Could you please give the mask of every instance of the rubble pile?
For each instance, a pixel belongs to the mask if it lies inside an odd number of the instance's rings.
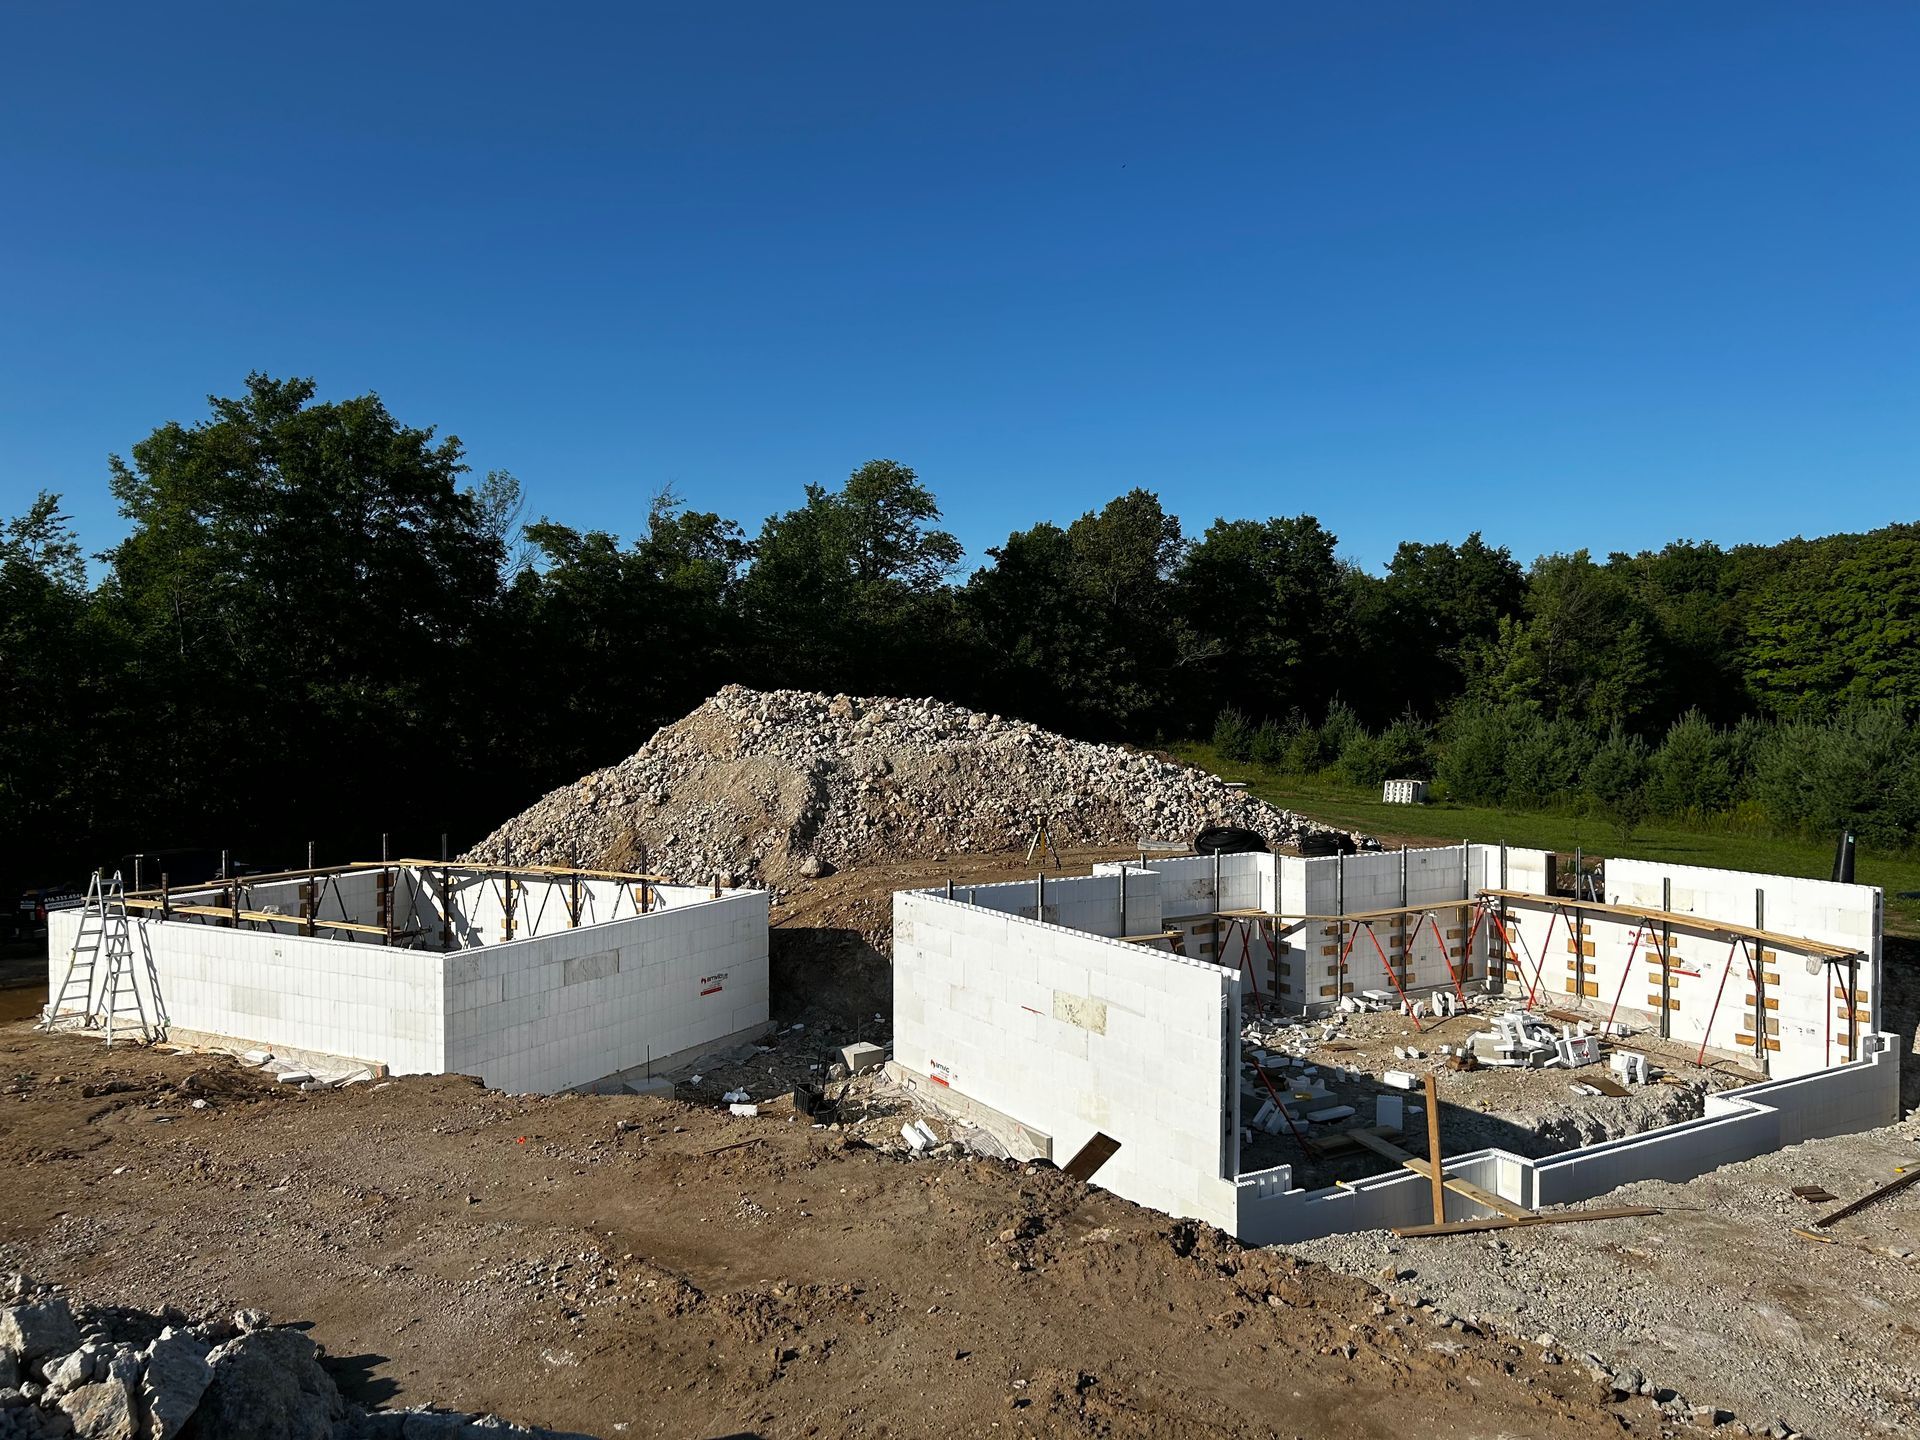
[[[740,882],[777,883],[875,859],[937,857],[1026,845],[1044,815],[1058,845],[1130,845],[1143,839],[1186,840],[1207,825],[1248,828],[1280,848],[1327,828],[1256,799],[1207,773],[1128,748],[1075,741],[1027,723],[924,699],[866,698],[727,686],[685,718],[663,728],[632,756],[551,793],[489,836],[464,857],[472,863],[551,863],[613,869],[639,867],[702,884],[715,874]]]
[[[430,1410],[368,1410],[345,1401],[322,1363],[317,1344],[297,1329],[272,1326],[263,1312],[242,1309],[228,1320],[193,1320],[174,1311],[158,1316],[120,1307],[74,1307],[65,1295],[15,1274],[0,1277],[0,1440],[169,1440],[182,1435],[237,1440],[397,1440],[418,1436],[481,1440],[518,1436],[568,1439],[497,1420]]]

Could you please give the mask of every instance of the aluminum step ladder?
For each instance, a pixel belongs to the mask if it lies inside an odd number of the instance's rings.
[[[106,1045],[113,1044],[117,1032],[137,1032],[140,1043],[151,1044],[165,1032],[164,1020],[148,1016],[146,999],[134,971],[134,936],[127,909],[122,878],[117,870],[109,881],[99,869],[92,875],[61,986],[51,997],[37,1028],[50,1032],[76,1020],[81,1028],[102,1030]],[[156,1013],[160,1008],[158,978],[150,955],[143,943],[148,995],[153,997]]]

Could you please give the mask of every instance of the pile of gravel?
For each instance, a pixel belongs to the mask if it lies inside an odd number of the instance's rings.
[[[0,1440],[170,1440],[177,1435],[222,1440],[507,1440],[585,1440],[514,1426],[498,1419],[427,1410],[369,1410],[345,1401],[322,1363],[316,1343],[298,1329],[271,1326],[263,1312],[241,1310],[230,1320],[190,1320],[182,1314],[155,1315],[119,1307],[73,1307],[64,1295],[15,1273],[0,1280]]]
[[[1143,839],[1188,840],[1209,824],[1241,827],[1262,834],[1273,847],[1295,847],[1303,835],[1328,828],[1253,798],[1203,771],[1132,749],[1075,741],[1030,724],[924,699],[867,698],[728,686],[685,718],[661,729],[635,755],[553,792],[486,838],[464,858],[477,863],[553,863],[617,869],[639,866],[693,882],[720,874],[768,884],[869,861],[1001,851],[1027,842],[1044,813],[1061,845],[1128,845]]]

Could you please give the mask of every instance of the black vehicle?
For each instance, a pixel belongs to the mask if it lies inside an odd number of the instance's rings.
[[[30,888],[22,892],[11,923],[15,937],[20,939],[41,938],[47,934],[47,917],[50,911],[77,907],[85,902],[85,892],[70,885],[54,884]]]

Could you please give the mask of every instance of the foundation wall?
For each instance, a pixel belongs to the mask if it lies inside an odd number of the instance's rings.
[[[706,1048],[767,1023],[768,895],[748,890],[712,899],[710,891],[681,888],[668,908],[643,916],[447,953],[183,921],[133,920],[136,981],[150,1016],[163,1012],[171,1027],[270,1049],[309,1052],[384,1064],[397,1073],[468,1073],[499,1089],[556,1091]],[[60,987],[81,911],[49,916],[49,986]],[[157,1012],[142,960],[151,951],[162,1011]]]
[[[1810,1139],[1852,1133],[1894,1122],[1900,1115],[1898,1037],[1878,1033],[1864,1042],[1862,1060],[1798,1078],[1765,1082],[1709,1097],[1703,1117],[1535,1160],[1496,1149],[1447,1158],[1446,1174],[1467,1179],[1529,1209],[1587,1201],[1641,1179],[1684,1181],[1717,1168]],[[1411,1172],[1395,1172],[1313,1192],[1291,1189],[1290,1166],[1240,1177],[1236,1235],[1248,1244],[1282,1244],[1334,1233],[1432,1222],[1430,1182]],[[1451,1193],[1446,1201],[1448,1220],[1482,1217],[1490,1213]]]
[[[151,1018],[157,1011],[143,960],[150,953],[159,982],[161,1010],[174,1027],[273,1048],[277,1046],[382,1063],[397,1073],[440,1073],[447,1067],[440,954],[195,923],[138,919],[131,922],[136,983]],[[49,916],[49,982],[52,993],[60,987],[82,912],[70,909]]]
[[[478,1076],[491,1088],[551,1093],[709,1046],[768,1021],[768,896],[755,890],[711,899],[711,892],[692,891],[704,897],[641,916],[445,955],[447,1069]]]
[[[1674,1038],[1749,1053],[1773,1075],[1796,1075],[1847,1061],[1850,1026],[1854,1045],[1878,1027],[1883,894],[1878,887],[1616,859],[1606,865],[1606,893],[1614,903],[1660,908],[1665,880],[1674,910],[1859,950],[1868,958],[1856,965],[1823,963],[1789,951],[1742,947],[1676,932],[1668,965],[1669,1025]],[[1643,1009],[1660,1009],[1660,948],[1642,937],[1627,992],[1643,991]],[[1614,921],[1607,960],[1624,967],[1635,926]],[[1708,1034],[1715,997],[1709,987],[1719,991],[1719,1011]]]
[[[1140,1204],[1230,1227],[1235,1217],[1237,1112],[1238,980],[1218,967],[933,894],[900,892],[894,898],[895,1059],[904,1069],[1048,1135],[1055,1160],[1062,1164],[1098,1131],[1120,1142],[1120,1149],[1098,1173],[1098,1184]]]

